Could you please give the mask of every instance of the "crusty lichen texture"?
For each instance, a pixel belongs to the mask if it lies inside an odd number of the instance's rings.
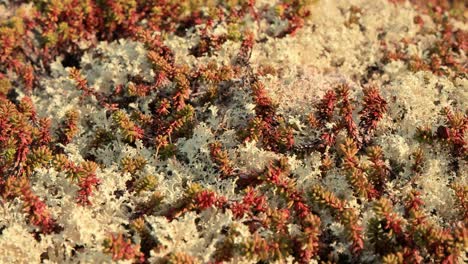
[[[468,43],[468,10],[464,1],[339,0],[219,1],[170,0],[164,1],[80,0],[72,1],[3,1],[0,5],[0,263],[416,263],[466,263],[468,250]]]

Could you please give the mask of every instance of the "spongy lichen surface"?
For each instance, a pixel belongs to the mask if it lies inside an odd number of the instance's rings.
[[[74,50],[61,49],[48,60],[32,59],[36,75],[31,90],[14,67],[1,66],[0,80],[10,79],[11,87],[6,94],[0,89],[0,104],[12,103],[36,128],[40,118],[49,118],[51,141],[43,143],[33,140],[24,159],[8,158],[11,147],[20,145],[8,141],[11,120],[9,112],[1,106],[0,139],[0,263],[284,263],[406,263],[405,258],[414,263],[464,263],[468,246],[468,168],[467,163],[468,99],[466,11],[458,2],[447,9],[441,2],[437,12],[407,1],[369,0],[320,0],[313,1],[226,1],[238,8],[253,3],[235,22],[218,19],[214,26],[202,19],[199,25],[188,25],[183,33],[154,25],[150,17],[138,17],[143,28],[158,40],[159,45],[172,53],[171,71],[166,71],[150,54],[154,49],[138,30],[128,29],[125,34],[105,38],[82,35],[83,40],[72,39]],[[309,117],[317,114],[326,92],[347,85],[354,109],[351,114],[361,134],[354,138],[341,126],[340,111],[336,109],[333,118],[315,126]],[[26,20],[42,11],[41,2],[61,6],[57,1],[41,1],[19,4],[12,2],[1,5],[2,36],[9,36],[6,30],[14,17]],[[368,87],[376,87],[387,105],[373,130],[366,131],[359,122]],[[373,186],[375,194],[362,195],[346,164],[347,156],[343,148],[349,138],[357,142],[356,166]],[[450,23],[450,32],[460,34],[449,51],[453,61],[434,68],[431,63],[443,37],[445,23]],[[311,12],[298,29],[288,32],[291,21],[277,14],[298,3]],[[280,125],[263,116],[251,80],[264,84],[263,92],[275,109],[270,115],[279,120]],[[194,50],[204,37],[230,35],[235,26],[241,32],[239,37],[230,37],[199,55]],[[389,169],[383,179],[375,178],[368,147],[379,146],[383,152],[379,168]],[[33,163],[33,152],[45,145],[52,155],[42,163]],[[26,178],[30,190],[46,207],[41,209],[23,189],[14,187]],[[198,6],[207,16],[217,1],[182,1]],[[258,138],[253,121],[256,117],[262,119],[274,135],[263,132]],[[332,130],[336,140],[326,147],[312,146]],[[238,62],[249,35],[254,39],[246,62]],[[164,98],[171,102],[168,117],[155,112]],[[19,102],[30,97],[35,119],[30,118]],[[47,230],[34,218],[37,213],[52,221],[54,228]],[[98,181],[85,193],[89,202],[76,202],[93,176]],[[127,10],[141,1],[106,1]],[[97,165],[91,174],[73,174],[71,166],[86,172],[87,161]],[[116,32],[126,24],[116,15],[106,17],[105,23],[117,23]],[[175,121],[183,123],[172,133],[157,130]],[[294,141],[289,145],[283,142],[282,128],[289,129]],[[220,160],[227,161],[232,169],[228,176],[222,175]],[[214,142],[218,142],[225,157],[219,160],[213,153]],[[330,196],[320,200],[312,190],[318,186]],[[89,91],[83,90],[74,74],[77,68]],[[182,118],[184,105],[194,109],[188,121]],[[76,1],[79,5],[100,6],[102,1]],[[59,154],[66,157],[68,167],[56,165]],[[181,105],[175,98],[180,91],[189,93]],[[420,204],[410,206],[408,201],[417,191]],[[429,128],[431,137],[420,139],[422,128]],[[213,77],[223,69],[231,72],[228,77]],[[331,195],[344,202],[342,208],[331,202]],[[415,69],[415,57],[428,65]],[[316,216],[318,220],[303,219],[301,212]],[[325,156],[332,159],[330,168],[324,169]],[[70,66],[68,54],[75,54],[76,63]],[[118,112],[128,117],[127,123],[116,117]],[[188,90],[182,90],[183,77],[189,82]],[[252,206],[247,199],[249,195],[258,197]],[[78,114],[78,121],[70,120],[71,111]],[[389,58],[392,53],[404,54],[398,58]],[[452,122],[447,111],[459,118]],[[417,152],[423,152],[423,158],[417,162]],[[345,212],[355,213],[351,222]],[[162,8],[148,12],[170,12]],[[4,48],[3,56],[14,56]],[[301,10],[289,14],[300,17]],[[169,7],[178,1],[166,1]],[[243,203],[245,212],[238,216]]]

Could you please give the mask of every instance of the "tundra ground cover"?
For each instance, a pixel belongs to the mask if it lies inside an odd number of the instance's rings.
[[[465,262],[468,245],[468,144],[467,11],[463,1],[406,1],[372,0],[194,1],[53,0],[49,1],[4,1],[0,6],[0,263],[461,263]]]

